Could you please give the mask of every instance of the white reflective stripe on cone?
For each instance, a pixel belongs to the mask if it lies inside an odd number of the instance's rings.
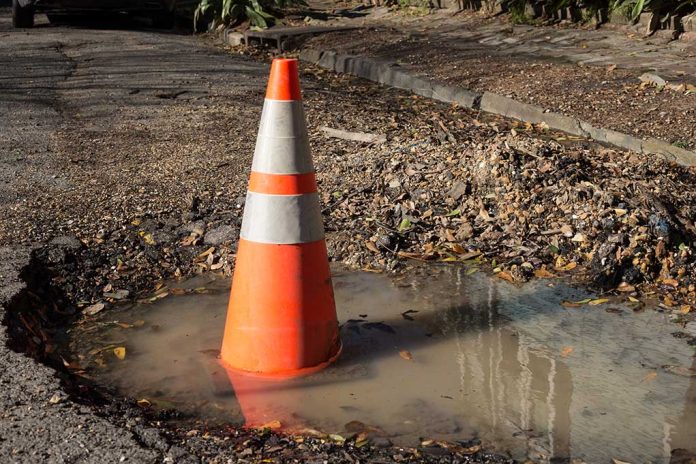
[[[302,101],[287,101],[271,100],[265,99],[259,129],[259,135],[281,138],[288,138],[302,136],[307,134],[304,112],[302,105]]]
[[[300,136],[293,138],[285,138],[269,137],[259,133],[256,144],[252,166],[252,171],[270,174],[302,174],[314,172],[307,135]]]
[[[254,242],[276,244],[298,244],[316,241],[324,238],[324,232],[318,195],[317,193],[297,195],[272,195],[253,192],[247,192],[240,238]]]
[[[314,171],[308,142],[305,118],[301,101],[282,101],[265,99],[252,166],[252,171],[273,174],[302,174]]]

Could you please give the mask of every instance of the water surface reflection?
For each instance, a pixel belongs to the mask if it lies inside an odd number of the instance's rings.
[[[538,282],[518,288],[480,274],[466,276],[462,268],[426,268],[396,279],[365,273],[336,273],[334,281],[345,350],[336,365],[312,377],[282,382],[227,375],[215,358],[223,327],[228,283],[199,278],[184,285],[212,289],[212,293],[168,298],[153,305],[130,308],[117,315],[120,321],[146,320],[145,327],[124,330],[113,324],[90,334],[75,332],[73,341],[99,382],[117,386],[123,393],[214,420],[259,425],[278,421],[285,427],[308,427],[345,435],[361,428],[399,444],[414,445],[424,438],[461,440],[478,437],[517,458],[562,462],[578,457],[590,462],[610,462],[612,458],[636,462],[687,462],[696,450],[696,390],[693,379],[665,372],[662,365],[692,366],[694,350],[670,335],[676,328],[657,312],[634,313],[615,305],[610,313],[603,306],[566,309],[558,304],[565,299],[583,299],[585,293],[560,285]],[[94,352],[94,343],[122,341],[130,353],[122,363]]]

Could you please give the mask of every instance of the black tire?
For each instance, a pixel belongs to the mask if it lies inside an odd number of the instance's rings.
[[[34,9],[32,5],[24,7],[20,5],[18,0],[12,0],[12,23],[13,27],[18,28],[29,28],[33,27],[34,23]]]

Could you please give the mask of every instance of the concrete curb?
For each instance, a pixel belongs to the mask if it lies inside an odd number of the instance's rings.
[[[345,55],[334,52],[311,49],[303,49],[300,54],[300,59],[320,66],[335,72],[350,74],[392,87],[408,90],[418,95],[448,103],[455,103],[463,107],[503,116],[534,124],[545,123],[551,129],[594,140],[647,155],[658,155],[669,161],[686,166],[696,166],[696,153],[653,138],[644,140],[609,129],[598,128],[587,122],[568,116],[547,111],[540,107],[522,102],[490,92],[479,92],[438,83],[417,75],[395,64],[357,55]]]

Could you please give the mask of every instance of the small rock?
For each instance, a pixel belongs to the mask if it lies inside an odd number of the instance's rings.
[[[89,306],[83,310],[83,314],[90,316],[96,315],[98,313],[103,310],[105,306],[103,302],[99,302],[90,306]]]
[[[447,196],[453,198],[454,200],[458,200],[465,195],[466,195],[468,191],[468,187],[466,183],[457,181],[453,184],[452,188],[448,191]]]
[[[392,442],[387,438],[378,436],[373,438],[372,437],[371,441],[373,445],[374,446],[378,448],[387,448],[391,446],[392,446]]]
[[[642,82],[659,87],[664,87],[667,82],[662,78],[658,75],[653,73],[645,73],[638,77]]]
[[[52,245],[67,249],[76,250],[82,248],[83,244],[80,240],[73,236],[60,236],[52,239],[48,244]]]
[[[216,246],[221,244],[225,242],[233,241],[236,237],[236,230],[231,226],[227,225],[223,225],[210,230],[206,233],[204,237],[204,244]]]
[[[238,46],[244,44],[244,36],[242,33],[234,31],[225,31],[225,40],[228,45],[234,46]]]

